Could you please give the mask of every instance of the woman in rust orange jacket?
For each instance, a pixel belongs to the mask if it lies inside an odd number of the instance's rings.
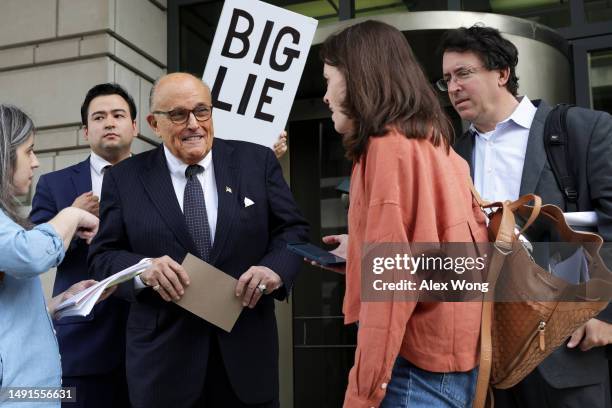
[[[454,302],[378,301],[365,301],[361,287],[362,273],[372,273],[371,269],[362,271],[363,244],[402,243],[488,242],[484,217],[470,195],[468,165],[450,147],[452,129],[429,82],[415,58],[405,37],[396,29],[381,22],[367,21],[349,27],[327,39],[321,49],[327,88],[324,100],[331,111],[335,129],[342,135],[347,157],[354,162],[350,186],[349,233],[346,272],[346,290],[343,308],[346,324],[359,322],[357,348],[344,403],[345,407],[465,407],[470,405],[476,381],[481,304],[477,302]]]

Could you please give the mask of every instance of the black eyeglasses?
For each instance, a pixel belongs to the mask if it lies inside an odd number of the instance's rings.
[[[192,112],[197,121],[204,122],[210,119],[212,112],[212,106],[199,105],[191,110],[183,108],[178,108],[168,111],[153,111],[152,114],[160,114],[167,115],[172,122],[176,124],[186,124],[189,120],[190,115]]]

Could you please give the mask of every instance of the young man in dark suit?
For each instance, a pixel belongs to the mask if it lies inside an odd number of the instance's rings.
[[[495,29],[481,26],[449,30],[443,38],[441,46],[443,53],[443,77],[437,84],[440,89],[447,92],[451,103],[462,119],[471,122],[470,128],[456,143],[454,148],[470,165],[476,188],[485,200],[494,201],[514,200],[523,194],[534,193],[540,196],[544,203],[554,204],[567,211],[567,203],[548,162],[544,144],[544,124],[551,107],[542,101],[531,102],[527,96],[518,97],[518,79],[515,73],[518,57],[518,50]],[[497,407],[547,407],[610,408],[610,381],[605,346],[612,344],[612,307],[608,306],[602,313],[574,332],[566,344],[555,351],[519,384],[508,390],[496,390],[495,401]],[[575,143],[571,153],[576,164],[576,175],[578,196],[577,211],[596,211],[598,219],[597,228],[604,241],[612,241],[612,122],[610,114],[581,108],[571,108],[568,114],[568,133],[582,142]]]
[[[127,372],[131,404],[135,407],[278,407],[278,342],[273,299],[284,299],[290,291],[303,260],[286,249],[288,242],[305,242],[308,237],[308,225],[301,215],[283,178],[280,166],[271,149],[250,143],[214,138],[210,89],[200,79],[188,74],[174,73],[160,78],[152,89],[148,122],[163,143],[159,148],[136,156],[112,168],[105,176],[100,214],[101,227],[89,254],[90,270],[98,280],[147,258],[152,258],[152,265],[138,277],[119,288],[118,293],[132,302],[127,325]],[[170,302],[182,297],[190,279],[180,264],[188,253],[192,253],[239,280],[234,296],[240,296],[245,308],[229,334]]]
[[[31,221],[37,224],[45,222],[54,217],[61,209],[71,206],[81,208],[98,216],[102,181],[107,168],[129,157],[132,140],[138,133],[136,122],[136,106],[130,95],[117,84],[108,83],[95,86],[89,90],[81,107],[81,118],[85,137],[91,148],[90,156],[81,163],[43,175],[38,182],[32,204]],[[62,359],[63,386],[76,386],[77,404],[69,403],[69,407],[129,407],[125,369],[125,328],[129,304],[121,299],[113,297],[96,306],[88,317],[70,317],[54,322]],[[53,293],[60,293],[76,282],[90,278],[87,272],[87,255],[90,247],[81,239],[72,242],[64,261],[57,269]]]

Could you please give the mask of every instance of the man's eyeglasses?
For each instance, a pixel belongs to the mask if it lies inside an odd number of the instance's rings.
[[[479,71],[483,67],[468,67],[464,68],[461,68],[453,73],[455,74],[446,76],[436,81],[436,85],[439,90],[444,92],[448,91],[448,88],[452,80],[454,80],[456,84],[460,85],[466,82],[471,79],[474,74]]]
[[[160,114],[167,115],[171,122],[175,124],[186,124],[189,120],[190,115],[192,112],[197,121],[202,122],[209,120],[211,116],[212,112],[212,106],[200,105],[191,110],[183,108],[178,108],[168,111],[153,111],[152,114]]]

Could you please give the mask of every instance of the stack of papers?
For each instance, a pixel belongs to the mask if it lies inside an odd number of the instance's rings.
[[[68,316],[86,316],[90,313],[105,289],[132,279],[144,271],[150,264],[150,260],[144,259],[138,263],[115,274],[76,294],[63,302],[57,307],[55,316],[57,320]]]

